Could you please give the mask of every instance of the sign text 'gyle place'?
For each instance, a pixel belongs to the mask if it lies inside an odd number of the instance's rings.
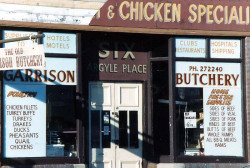
[[[145,80],[147,77],[147,52],[143,50],[139,42],[133,41],[101,41],[96,44],[96,42],[92,42],[99,47],[91,51],[91,47],[89,53],[92,53],[88,59],[88,63],[86,67],[88,72],[89,72],[96,76],[97,78],[105,80],[126,80],[130,79],[141,80]]]
[[[123,54],[119,54],[118,44],[116,41],[114,44],[114,50],[112,55],[111,53],[108,49],[110,45],[108,42],[103,42],[99,44],[100,51],[99,52],[99,58],[101,59],[105,59],[108,57],[113,57],[114,60],[120,59],[123,60],[129,59],[133,61],[134,59],[135,61],[136,57],[133,51],[135,44],[136,43],[129,43],[123,42],[124,49],[125,53]],[[103,63],[100,63],[99,66],[99,70],[100,72],[104,72],[117,73],[119,70],[118,66],[121,66],[122,73],[132,73],[145,74],[146,72],[146,65],[140,64],[141,65],[131,64],[124,64],[120,65],[116,63],[112,64],[111,63],[107,64]]]

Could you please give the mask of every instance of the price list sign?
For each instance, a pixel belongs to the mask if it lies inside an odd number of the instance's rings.
[[[8,158],[13,157],[42,157],[46,156],[46,110],[45,89],[46,85],[25,85],[6,84],[4,87],[4,98],[5,96],[4,107],[4,145],[5,148],[4,153],[4,157]]]
[[[243,156],[242,135],[242,117],[241,113],[242,109],[241,104],[241,89],[237,88],[232,88],[228,89],[222,88],[204,88],[204,97],[203,101],[204,107],[204,123],[205,151],[204,149],[205,155],[212,155],[216,154],[218,156]]]
[[[242,97],[241,70],[240,63],[228,63],[206,62],[184,62],[180,61],[176,63],[176,87],[193,88],[203,88],[203,108],[204,122],[203,120],[204,128],[204,154],[207,156],[243,156],[242,110]]]

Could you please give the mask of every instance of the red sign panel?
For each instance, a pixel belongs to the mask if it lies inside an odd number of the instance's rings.
[[[108,0],[97,15],[91,22],[90,25],[132,27],[170,29],[182,29],[217,30],[246,31],[250,31],[250,3],[246,0],[239,1],[225,0],[215,1],[209,0],[205,1],[197,0],[178,0],[172,1],[164,0],[160,1],[154,0]]]
[[[114,40],[99,40],[97,41],[89,41],[86,48],[88,55],[87,62],[85,66],[88,76],[92,80],[118,80],[122,81],[127,80],[134,80],[143,81],[147,80],[147,69],[148,71],[147,62],[147,58],[148,52],[140,49],[143,47],[140,43],[134,41]]]

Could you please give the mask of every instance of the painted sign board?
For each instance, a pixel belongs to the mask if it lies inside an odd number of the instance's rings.
[[[46,67],[41,69],[39,68],[35,69],[15,70],[8,70],[3,72],[3,75],[4,83],[27,84],[40,85],[42,84],[47,85],[76,85],[77,83],[76,58],[63,58],[47,57],[45,58],[46,62]]]
[[[4,119],[4,137],[3,135],[4,143],[4,157],[8,158],[29,157],[45,157],[46,155],[46,98],[46,85],[27,85],[5,84],[3,89],[4,89]]]
[[[184,57],[201,58],[205,58],[206,54],[206,43],[205,39],[186,38],[185,38],[176,38],[175,41],[175,53],[176,57]]]
[[[135,41],[117,41],[114,39],[109,41],[104,40],[102,41],[89,41],[86,45],[88,55],[87,59],[88,59],[86,67],[86,72],[91,73],[90,78],[94,80],[141,80],[147,80],[147,62],[148,52],[142,48],[144,47],[141,42]]]
[[[227,87],[229,88],[204,88],[203,94],[204,114],[204,154],[207,156],[243,156],[243,146],[242,123],[241,88],[233,88]]]
[[[201,88],[210,87],[221,87],[225,88],[229,87],[240,88],[241,86],[241,76],[240,63],[227,63],[205,62],[183,62],[180,61],[176,62],[176,87],[203,87]]]
[[[44,68],[45,66],[45,57],[43,45],[33,44],[35,45],[22,47],[8,48],[0,48],[0,70],[4,70],[23,69],[40,68]]]
[[[211,39],[210,42],[210,54],[211,58],[240,58],[241,56],[241,51],[240,53],[241,45],[240,40],[224,39]]]
[[[133,27],[163,29],[181,29],[204,30],[215,30],[248,31],[250,28],[250,19],[249,15],[250,11],[249,1],[245,0],[241,1],[234,1],[228,0],[218,1],[184,0],[175,0],[174,2],[165,0],[161,1],[153,0],[139,1],[141,0],[129,0],[119,1],[111,0],[106,2],[94,19],[91,21],[90,25],[125,27]]]
[[[24,37],[28,36],[37,35],[37,32],[31,31],[22,31],[8,30],[4,30],[3,33],[3,39],[8,39]],[[24,40],[15,42],[4,43],[3,47],[5,48],[20,47],[32,46],[34,42],[33,40]]]
[[[44,32],[45,37],[43,39],[44,49],[45,53],[51,53],[68,54],[76,54],[76,34],[62,33],[56,33]]]

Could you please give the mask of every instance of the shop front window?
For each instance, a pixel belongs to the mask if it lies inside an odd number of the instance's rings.
[[[160,49],[156,47],[157,52],[153,51],[150,59],[151,67],[151,102],[150,106],[153,114],[154,150],[157,159],[161,162],[241,162],[246,159],[244,148],[244,140],[246,139],[244,127],[244,98],[243,65],[242,39],[230,39],[202,37],[171,37],[165,43],[165,48],[160,48],[168,52],[168,57],[162,57],[159,53]]]
[[[76,58],[56,58],[48,57],[46,60],[46,68],[34,70],[29,69],[21,70],[11,70],[3,72],[3,102],[4,134],[3,138],[4,152],[3,156],[7,158],[48,157],[77,157],[76,148],[77,135],[76,126],[76,114],[75,99],[77,79],[76,64]]]
[[[178,144],[179,155],[190,156],[229,156],[242,157],[243,155],[242,105],[241,94],[242,90],[241,81],[241,63],[199,62],[176,61],[176,68],[175,76],[176,80],[176,86],[175,90],[176,94],[175,103],[175,108],[177,128]]]
[[[204,138],[203,115],[203,90],[200,88],[176,88],[176,100],[175,105],[177,126],[178,130],[179,148],[180,155],[202,155],[204,151]]]

